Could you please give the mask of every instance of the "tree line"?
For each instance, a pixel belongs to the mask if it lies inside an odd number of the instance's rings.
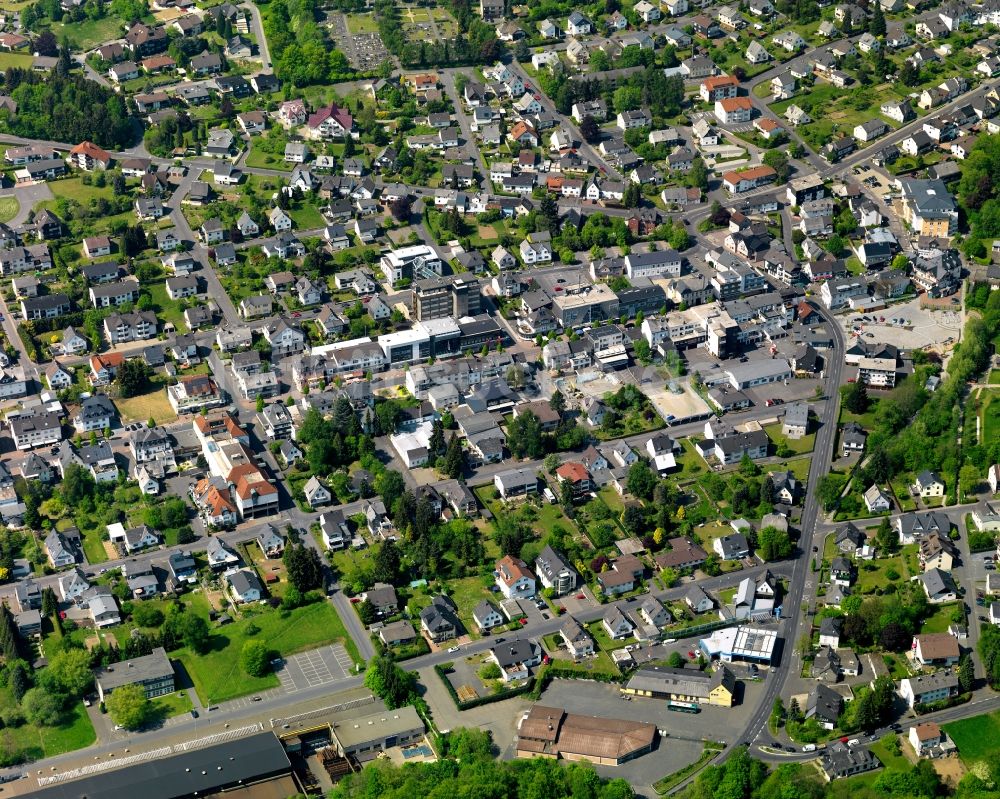
[[[76,142],[87,140],[111,149],[123,149],[131,143],[133,136],[132,124],[123,96],[79,74],[62,75],[55,71],[43,74],[23,69],[11,68],[6,71],[3,82],[6,92],[17,102],[18,112],[13,118],[8,116],[0,121],[0,127],[3,131],[20,137],[44,140]]]

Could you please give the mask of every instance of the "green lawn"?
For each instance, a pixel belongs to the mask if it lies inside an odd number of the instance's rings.
[[[193,704],[188,694],[184,691],[178,691],[174,693],[152,699],[153,711],[156,718],[163,720],[188,713],[193,709]]]
[[[813,451],[815,444],[815,433],[811,433],[799,439],[791,439],[782,434],[782,423],[769,425],[764,428],[766,433],[774,445],[776,449],[785,446],[795,455],[800,455]]]
[[[613,486],[609,485],[601,489],[598,493],[599,498],[603,501],[606,506],[620,514],[624,509],[624,504],[621,497]]]
[[[0,54],[0,69],[5,70],[12,68],[30,69],[34,61],[34,57],[28,54],[10,53],[5,52]]]
[[[324,227],[326,223],[324,219],[317,209],[309,203],[303,202],[296,208],[290,209],[288,213],[295,225],[298,231],[317,229]]]
[[[353,35],[365,33],[373,33],[378,31],[378,26],[373,16],[369,14],[348,14],[346,17],[348,32]]]
[[[291,171],[293,165],[284,161],[283,155],[266,152],[255,147],[251,147],[250,152],[245,160],[246,166],[253,168],[264,168],[280,170]]]
[[[984,442],[991,442],[1000,439],[1000,395],[992,391],[987,392],[984,388],[983,393],[988,394],[983,403],[982,412],[982,434]]]
[[[691,477],[701,473],[706,470],[706,464],[704,460],[697,452],[691,439],[685,437],[679,440],[683,451],[680,456],[676,459],[681,471],[675,474],[678,479]]]
[[[185,648],[170,655],[183,663],[203,703],[210,704],[278,686],[278,679],[273,673],[260,678],[248,676],[239,665],[239,654],[244,643],[250,639],[246,629],[252,624],[260,630],[254,636],[283,656],[337,642],[343,643],[356,662],[360,661],[356,647],[347,634],[342,622],[331,604],[324,599],[289,612],[270,610],[251,615],[235,623],[215,630],[211,649],[206,655],[199,655]]]
[[[796,478],[804,483],[807,479],[811,463],[811,457],[798,457],[776,463],[766,465],[766,471],[780,471],[787,470],[792,472]]]
[[[174,324],[177,332],[182,333],[187,332],[187,326],[184,321],[184,306],[180,301],[171,299],[167,293],[165,279],[148,284],[144,287],[149,293],[153,303],[154,309],[160,319]]]
[[[859,565],[855,591],[862,594],[871,593],[878,587],[883,587],[890,583],[899,583],[907,579],[909,573],[905,560],[901,555],[890,558],[880,558],[867,564],[863,563]],[[888,575],[891,570],[897,575],[893,580]],[[865,565],[874,565],[875,569],[867,570]]]
[[[1000,369],[994,369],[990,371],[988,381],[990,385],[1000,385]]]
[[[108,557],[104,547],[104,543],[101,537],[102,533],[96,530],[84,532],[82,539],[83,549],[88,563],[93,564],[101,563],[107,561]]]
[[[84,185],[81,178],[69,178],[61,180],[50,181],[48,185],[54,196],[75,200],[83,205],[88,205],[90,200],[102,197],[111,197],[110,185],[100,188],[90,185]]]
[[[947,632],[949,625],[953,623],[952,615],[956,608],[960,607],[960,603],[956,602],[944,604],[936,607],[933,615],[927,618],[921,628],[921,633],[927,634]]]
[[[101,19],[95,20],[86,19],[82,21],[70,23],[53,23],[50,28],[57,41],[68,40],[73,49],[80,50],[89,50],[101,44],[121,37],[124,29],[120,21],[113,14]]]
[[[992,713],[976,716],[943,725],[944,729],[958,748],[960,757],[967,766],[979,761],[992,761],[997,757],[1000,746],[1000,711]]]
[[[37,760],[76,750],[91,745],[97,738],[82,701],[76,701],[68,708],[62,725],[51,727],[38,726],[26,723],[16,727],[4,725],[4,749],[12,755],[21,754],[26,759]],[[15,702],[7,689],[3,687],[0,691],[0,708],[11,707]]]
[[[174,421],[178,417],[167,397],[166,388],[157,388],[147,393],[126,399],[122,398],[116,399],[116,404],[123,421],[138,421],[145,422],[151,417],[161,424]]]
[[[0,223],[4,223],[8,222],[16,216],[20,208],[19,201],[14,197],[2,197],[0,200]]]
[[[839,420],[841,425],[845,424],[852,421],[856,422],[869,431],[873,428],[875,424],[878,402],[878,398],[870,398],[869,407],[865,414],[854,414],[845,409],[842,402],[840,408],[840,416]]]

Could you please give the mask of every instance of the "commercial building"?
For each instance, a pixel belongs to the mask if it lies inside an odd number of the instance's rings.
[[[245,791],[250,784],[261,784],[269,780],[282,782],[281,787],[267,796],[286,796],[299,792],[302,788],[292,776],[291,764],[283,746],[274,733],[268,731],[202,748],[196,748],[118,769],[97,772],[79,779],[65,779],[32,792],[33,799],[120,799],[124,797],[141,797],[145,799],[185,799],[189,797],[215,795],[228,789],[241,787]]]
[[[157,647],[151,654],[113,664],[95,671],[95,681],[101,702],[114,690],[129,685],[140,685],[145,689],[147,699],[171,693],[175,690],[175,677],[174,670],[163,647]]]
[[[661,667],[641,668],[634,673],[622,689],[622,694],[663,699],[675,702],[701,704],[725,707],[731,707],[735,702],[736,682],[733,673],[723,665],[713,672],[703,671],[691,668],[669,668]]]
[[[337,722],[332,725],[333,740],[341,757],[353,757],[363,762],[376,758],[379,753],[391,748],[416,743],[424,737],[425,726],[413,706],[407,705],[394,710],[385,710]]]
[[[710,637],[700,640],[699,645],[708,658],[721,660],[725,662],[744,661],[767,664],[771,662],[778,639],[777,630],[743,626],[720,629],[712,633]]]
[[[638,721],[611,719],[571,714],[561,709],[536,705],[520,719],[516,740],[516,756],[527,758],[540,757],[578,761],[588,761],[598,765],[616,766],[650,752],[656,746],[657,730],[655,725]]]

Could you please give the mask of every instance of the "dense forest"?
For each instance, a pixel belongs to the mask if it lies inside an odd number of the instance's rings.
[[[300,87],[325,83],[346,77],[352,72],[344,52],[331,47],[323,30],[317,23],[320,14],[316,0],[272,0],[266,4],[260,4],[264,28],[276,74],[281,79]]]
[[[18,103],[18,114],[12,119],[0,120],[0,129],[8,133],[27,138],[74,143],[87,140],[109,149],[124,149],[133,140],[133,130],[124,98],[112,90],[86,78],[81,74],[62,75],[55,71],[43,74],[27,70],[7,69],[4,78],[5,91]]]
[[[1000,135],[979,136],[969,157],[962,162],[958,196],[961,204],[967,215],[971,234],[965,241],[962,248],[969,257],[988,257],[989,240],[1000,237]]]

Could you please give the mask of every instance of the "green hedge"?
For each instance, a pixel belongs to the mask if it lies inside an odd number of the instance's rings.
[[[955,697],[931,703],[916,703],[913,707],[914,712],[917,716],[935,712],[967,703],[971,700],[971,693],[964,693]]]

